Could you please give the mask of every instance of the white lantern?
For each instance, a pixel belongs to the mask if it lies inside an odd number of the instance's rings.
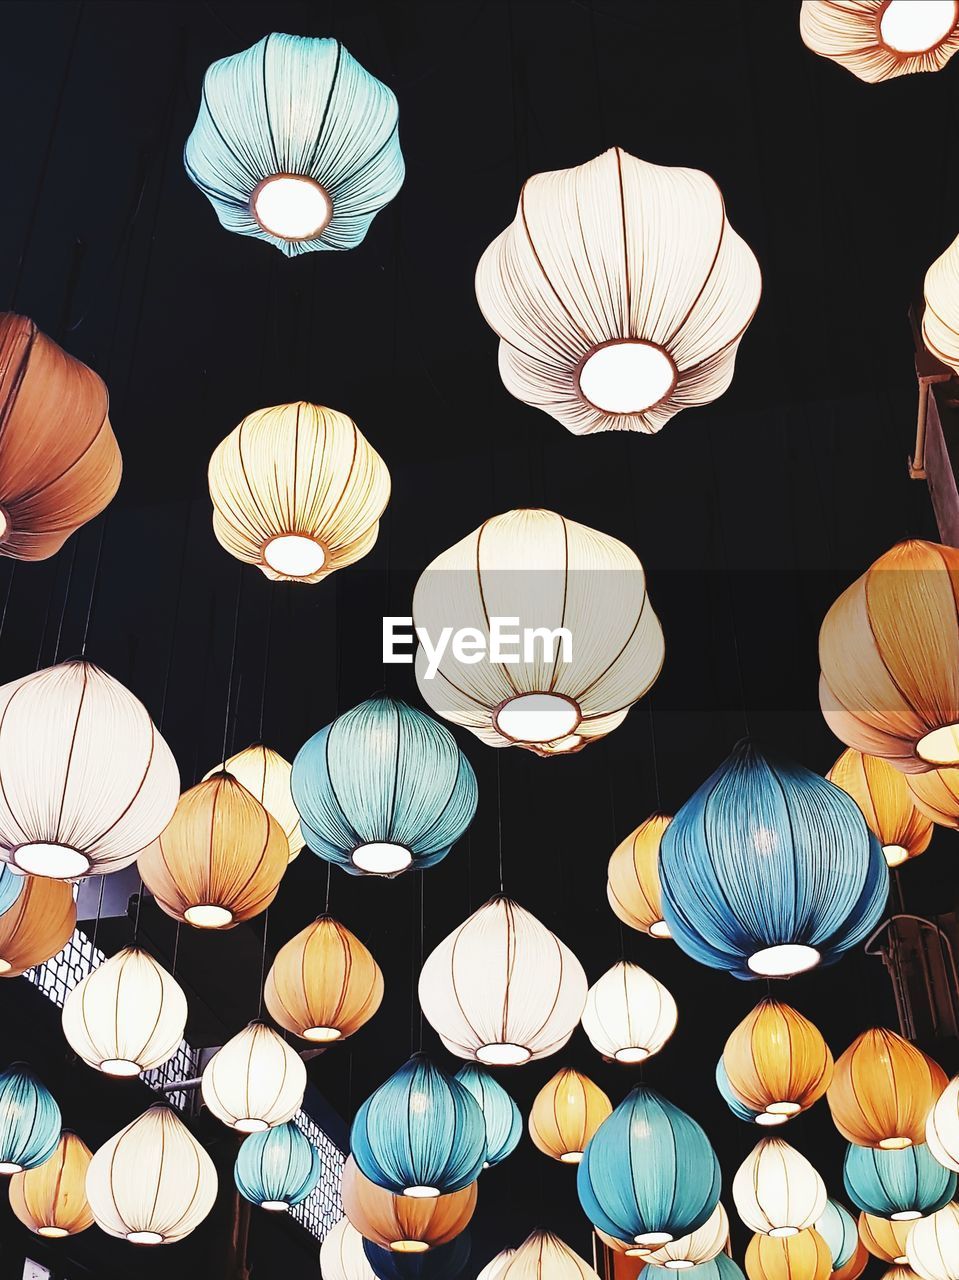
[[[675,1000],[663,984],[636,964],[620,961],[604,974],[589,990],[581,1020],[584,1029],[594,1048],[605,1058],[624,1063],[638,1063],[659,1052],[676,1029],[678,1015]]]
[[[733,1198],[741,1219],[752,1231],[776,1237],[788,1237],[814,1225],[826,1209],[827,1193],[822,1178],[803,1155],[779,1138],[766,1138],[757,1144],[736,1173],[732,1188]]]
[[[508,1264],[499,1274],[499,1280],[598,1280],[596,1272],[563,1241],[552,1233],[536,1229],[515,1251]]]
[[[959,1280],[959,1203],[952,1202],[939,1211],[919,1220],[913,1226],[906,1241],[906,1253],[910,1267],[923,1280]]]
[[[646,1264],[673,1270],[688,1270],[715,1257],[727,1247],[729,1240],[729,1221],[721,1202],[704,1224],[694,1232],[645,1255]]]
[[[322,1240],[319,1257],[322,1280],[377,1280],[365,1254],[362,1236],[350,1222],[348,1218],[342,1217]]]
[[[506,1248],[497,1253],[478,1273],[476,1280],[501,1280],[504,1271],[517,1251],[512,1248]]]
[[[289,842],[290,862],[297,856],[305,843],[300,827],[299,816],[293,801],[291,789],[292,765],[279,753],[264,745],[258,744],[246,748],[228,758],[224,764],[216,766],[207,773],[203,780],[208,780],[221,772],[227,772],[245,787],[283,828]]]
[[[241,1133],[259,1132],[290,1120],[301,1107],[307,1080],[305,1065],[300,1057],[279,1034],[263,1022],[253,1021],[218,1050],[207,1064],[202,1074],[201,1089],[203,1100],[211,1112],[225,1124]]]
[[[930,1152],[938,1163],[946,1168],[959,1173],[959,1075],[950,1081],[930,1111],[927,1119],[925,1135]]]

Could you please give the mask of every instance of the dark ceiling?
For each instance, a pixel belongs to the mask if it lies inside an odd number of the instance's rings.
[[[0,566],[2,679],[78,652],[92,593],[88,654],[143,697],[174,749],[186,787],[220,759],[236,603],[239,620],[229,739],[241,748],[262,733],[287,758],[333,715],[381,688],[420,704],[409,668],[380,666],[380,617],[406,613],[419,569],[492,513],[542,504],[626,540],[640,553],[666,636],[666,665],[653,693],[610,738],[569,759],[541,760],[519,750],[496,752],[456,732],[480,779],[480,807],[469,836],[425,878],[422,943],[417,876],[384,882],[332,875],[331,910],[370,945],[386,976],[382,1010],[354,1039],[310,1063],[311,1080],[344,1118],[411,1050],[411,980],[420,958],[496,888],[497,771],[500,775],[506,889],[575,949],[593,982],[624,950],[666,982],[680,1003],[680,1029],[645,1075],[708,1128],[729,1181],[756,1137],[718,1099],[712,1073],[726,1035],[762,993],[635,934],[622,938],[604,897],[608,853],[656,804],[653,738],[664,807],[678,807],[745,731],[822,772],[839,752],[818,711],[816,636],[825,607],[874,557],[904,535],[935,536],[925,488],[906,478],[916,412],[907,307],[927,266],[957,232],[957,66],[872,87],[804,49],[792,0],[521,0],[238,4],[6,3],[0,9],[0,94],[6,115],[0,295],[107,378],[125,469],[114,505],[49,563]],[[764,277],[763,301],[742,345],[732,388],[714,405],[681,413],[658,435],[579,438],[507,395],[497,375],[496,342],[476,306],[471,279],[481,250],[512,218],[521,181],[531,172],[580,164],[614,143],[649,161],[705,168],[721,184],[732,223],[758,254]],[[407,182],[356,251],[285,259],[270,246],[224,232],[179,160],[207,64],[274,31],[334,36],[397,92]],[[391,467],[394,493],[377,546],[367,559],[317,586],[271,586],[214,542],[205,476],[211,448],[250,410],[301,397],[349,412]],[[526,1137],[508,1162],[483,1176],[469,1273],[541,1224],[587,1255],[591,1246],[570,1170],[539,1155]],[[70,1122],[95,1146],[145,1105],[139,1085],[107,1085],[69,1057],[42,999],[22,983],[0,983],[12,1056],[31,1055],[47,1073]],[[191,1040],[216,1045],[256,1014],[263,919],[221,937],[182,931],[177,973],[191,995]],[[881,961],[860,954],[790,984],[787,997],[819,1024],[837,1054],[865,1026],[896,1017]],[[217,1273],[206,1234],[145,1256],[91,1233],[56,1253],[64,1277]],[[323,909],[327,868],[307,850],[291,868],[268,921],[270,951]],[[910,910],[951,910],[957,897],[955,836],[939,830],[928,853],[899,877]],[[601,1063],[580,1031],[561,1055],[501,1077],[523,1109],[560,1064],[582,1067],[618,1101],[637,1073]],[[254,1280],[317,1275],[315,1249],[254,1218]],[[841,1143],[822,1103],[788,1133],[841,1196]],[[169,964],[172,922],[147,903],[141,932]],[[0,1203],[0,1271],[26,1240]],[[130,939],[129,922],[104,920],[99,939],[115,947]],[[431,1029],[424,1045],[452,1070]]]

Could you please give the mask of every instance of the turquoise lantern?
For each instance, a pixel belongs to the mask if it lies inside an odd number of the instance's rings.
[[[57,1147],[61,1134],[62,1120],[60,1110],[53,1097],[28,1066],[17,1062],[0,1073],[0,1174],[13,1174],[35,1168],[48,1160]]]
[[[727,1254],[721,1252],[712,1259],[696,1264],[694,1268],[695,1280],[746,1280],[743,1271]],[[651,1278],[656,1271],[663,1271],[663,1276],[658,1280],[666,1280],[667,1277],[676,1275],[676,1270],[648,1262],[643,1274]]]
[[[464,1269],[470,1257],[471,1245],[469,1230],[464,1230],[451,1241],[422,1252],[399,1252],[383,1248],[367,1240],[363,1241],[364,1254],[377,1280],[454,1280]]]
[[[847,1264],[856,1253],[859,1246],[859,1235],[856,1221],[845,1207],[835,1199],[828,1199],[826,1205],[826,1209],[821,1217],[814,1225],[816,1230],[824,1239],[830,1251],[834,1271],[839,1270]]]
[[[358,1168],[370,1181],[392,1192],[413,1197],[433,1197],[459,1190],[476,1180],[486,1161],[486,1128],[483,1114],[473,1095],[458,1081],[432,1064],[424,1053],[416,1053],[360,1106],[351,1128],[350,1147]]]
[[[661,840],[659,864],[664,917],[677,944],[696,961],[743,979],[791,976],[820,964],[832,964],[847,950],[865,939],[881,918],[888,893],[888,871],[880,846],[851,797],[827,780],[798,765],[763,755],[747,741],[739,744],[727,760],[680,809]]]
[[[577,1175],[577,1188],[581,1206],[592,1225],[619,1239],[654,1249],[693,1232],[705,1223],[718,1205],[722,1176],[715,1152],[699,1123],[652,1089],[639,1084],[598,1128],[586,1147]]]
[[[517,1147],[522,1131],[522,1119],[516,1103],[489,1071],[474,1063],[469,1063],[461,1068],[454,1077],[473,1095],[483,1115],[486,1131],[487,1154],[484,1167],[492,1167],[500,1163]]]
[[[0,863],[0,914],[6,912],[18,899],[25,883],[25,875],[16,873],[8,863]]]
[[[850,1144],[847,1149],[843,1173],[846,1192],[857,1208],[871,1215],[895,1221],[912,1221],[936,1212],[956,1197],[957,1175],[937,1162],[925,1144],[914,1144],[900,1150],[873,1149]]]
[[[449,731],[426,714],[388,696],[379,696],[360,704],[311,737],[298,752],[293,764],[292,791],[306,843],[314,853],[355,875],[370,874],[394,876],[408,868],[423,869],[440,861],[464,832],[476,811],[477,786],[474,772]]]
[[[234,1177],[237,1188],[246,1200],[267,1210],[284,1211],[299,1204],[309,1196],[319,1183],[322,1167],[319,1152],[292,1120],[260,1132],[251,1134],[242,1142],[235,1162]]]

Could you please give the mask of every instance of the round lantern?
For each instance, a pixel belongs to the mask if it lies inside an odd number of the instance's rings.
[[[45,1238],[61,1238],[80,1233],[92,1225],[94,1219],[85,1195],[85,1178],[92,1154],[84,1142],[71,1130],[63,1130],[55,1151],[44,1163],[12,1177],[9,1189],[10,1205],[17,1218],[32,1232]]]
[[[676,1029],[678,1014],[675,1000],[664,985],[636,964],[620,960],[589,989],[581,1019],[583,1027],[593,1046],[604,1058],[630,1064],[639,1063],[659,1052]]]
[[[224,229],[269,242],[289,257],[315,250],[347,250],[361,243],[375,214],[393,198],[403,182],[404,166],[398,139],[398,109],[394,92],[356,62],[338,40],[272,33],[244,51],[214,62],[205,73],[199,115],[183,151],[187,175],[210,201]]]
[[[134,861],[139,852],[163,830],[173,813],[180,785],[176,762],[142,703],[108,674],[87,661],[75,659],[31,674],[0,687],[0,856],[29,874],[64,879],[114,872]]]
[[[88,1168],[85,1187],[87,1198],[96,1223],[107,1234],[141,1246],[173,1243],[189,1235],[209,1214],[217,1195],[217,1175],[213,1161],[168,1104],[155,1104],[96,1151]]]
[[[814,1225],[829,1247],[834,1272],[842,1270],[853,1260],[861,1246],[856,1221],[845,1207],[835,1200],[828,1199],[823,1213]]]
[[[235,1162],[234,1179],[240,1194],[250,1202],[270,1211],[285,1211],[302,1203],[317,1188],[322,1172],[322,1163],[318,1151],[294,1122],[288,1121],[262,1132],[251,1133],[242,1143]]]
[[[922,1280],[959,1280],[959,1204],[952,1202],[936,1213],[914,1225],[908,1237],[906,1249],[909,1265]]]
[[[594,1226],[593,1230],[596,1237],[610,1250],[615,1254],[624,1255],[632,1260],[636,1275],[642,1270],[646,1259],[652,1251],[651,1246],[641,1246],[629,1241],[621,1240]]]
[[[188,1011],[186,997],[176,980],[147,952],[136,947],[127,947],[102,963],[70,991],[63,1006],[62,1023],[67,1042],[87,1064],[111,1076],[133,1076],[161,1065],[174,1054],[182,1042]]]
[[[879,846],[854,802],[838,787],[798,765],[766,757],[745,740],[682,807],[663,836],[659,858],[664,914],[675,940],[693,959],[741,978],[786,977],[820,964],[832,963],[869,934],[881,917],[888,891],[888,871]]]
[[[956,303],[955,293],[959,272],[959,237],[956,238],[932,264],[926,273],[924,285],[924,308],[922,316],[922,337],[925,346],[936,358],[956,372],[959,367],[959,308]],[[957,46],[959,46],[959,31],[957,31]]]
[[[422,1253],[402,1253],[384,1249],[369,1240],[364,1240],[364,1252],[377,1280],[456,1280],[469,1260],[471,1245],[469,1232],[465,1230],[448,1243]]]
[[[824,1095],[832,1076],[833,1057],[820,1032],[809,1020],[789,1006],[769,997],[759,1003],[732,1032],[724,1047],[723,1064],[727,1080],[734,1094],[753,1112],[791,1117],[807,1109]]]
[[[413,596],[413,619],[436,647],[445,628],[472,633],[488,655],[477,663],[477,654],[452,643],[432,661],[422,644],[416,654],[416,677],[421,696],[438,715],[471,731],[485,743],[496,747],[521,746],[541,756],[569,754],[616,728],[657,679],[664,657],[663,632],[648,597],[644,569],[633,551],[618,540],[546,510],[518,509],[492,518],[433,561],[420,577]],[[498,652],[518,661],[495,661]]]
[[[225,763],[209,771],[204,777],[205,781],[224,771],[230,774],[250,792],[282,827],[288,839],[290,862],[296,857],[305,843],[299,824],[299,815],[294,804],[291,789],[292,765],[278,753],[260,743],[249,747],[227,759]]]
[[[486,1158],[486,1129],[482,1111],[471,1093],[463,1085],[433,1065],[423,1053],[415,1054],[365,1101],[356,1114],[350,1133],[350,1148],[360,1171],[378,1186],[399,1194],[421,1199],[455,1192],[477,1179]]]
[[[477,1274],[476,1280],[501,1280],[502,1273],[515,1254],[516,1250],[511,1248],[506,1248],[497,1253]]]
[[[849,1144],[844,1163],[844,1183],[849,1197],[862,1212],[899,1222],[909,1222],[937,1211],[954,1197],[957,1185],[957,1174],[940,1166],[926,1145],[914,1145],[900,1150],[883,1150]]]
[[[349,417],[334,410],[304,402],[264,408],[249,415],[213,450],[208,475],[215,537],[233,557],[259,568],[269,580],[315,583],[364,557],[372,548],[378,535],[379,521],[390,496],[390,476],[385,464]]]
[[[756,1146],[737,1171],[732,1186],[733,1199],[741,1219],[752,1231],[779,1237],[791,1236],[813,1226],[824,1214],[827,1203],[826,1188],[820,1175],[803,1155],[779,1138],[767,1137]]]
[[[13,978],[50,959],[62,949],[73,935],[76,923],[76,905],[71,885],[66,882],[26,875],[23,879],[23,889],[13,904],[0,915],[0,977]]]
[[[947,1078],[938,1064],[896,1033],[883,1028],[873,1028],[861,1034],[837,1060],[827,1099],[835,1126],[847,1140],[858,1145],[893,1150],[925,1142],[926,1117],[946,1086]]]
[[[372,1182],[360,1172],[351,1155],[344,1164],[341,1191],[345,1213],[353,1226],[366,1238],[385,1249],[400,1253],[420,1253],[445,1244],[460,1234],[471,1221],[477,1202],[477,1185],[475,1181],[450,1194],[424,1198],[396,1195]]]
[[[490,1065],[515,1065],[549,1056],[568,1042],[583,1010],[587,989],[586,975],[573,953],[535,917],[510,899],[499,895],[477,910],[429,955],[421,970],[418,989],[421,1009],[449,1052]]]
[[[42,1166],[56,1151],[61,1132],[61,1113],[56,1101],[29,1066],[17,1062],[0,1073],[0,1174],[15,1174]]]
[[[906,1242],[916,1220],[912,1219],[895,1221],[865,1213],[860,1213],[858,1229],[861,1240],[870,1253],[884,1262],[899,1265],[907,1265]]]
[[[738,1094],[734,1091],[727,1075],[723,1058],[721,1056],[716,1065],[715,1077],[718,1090],[732,1113],[739,1119],[747,1123],[754,1123],[762,1127],[776,1127],[786,1123],[791,1119],[791,1115],[780,1112],[755,1111],[744,1103]]]
[[[342,1217],[324,1236],[319,1252],[320,1272],[323,1280],[375,1280],[374,1275],[364,1252],[364,1238],[346,1217]]]
[[[888,865],[894,867],[924,852],[931,841],[933,822],[917,808],[904,774],[882,759],[849,748],[842,753],[826,776],[854,799],[862,812],[869,828],[880,842]]]
[[[384,992],[383,975],[372,955],[359,939],[332,917],[323,915],[279,948],[269,971],[264,988],[264,1000],[273,1019],[287,1030],[311,1042],[329,1044],[351,1035],[369,1020],[379,1008]]]
[[[25,882],[25,876],[15,871],[8,863],[0,863],[0,915],[6,912],[18,899],[23,889]]]
[[[880,1280],[918,1280],[917,1273],[908,1265],[894,1265],[887,1270]]]
[[[906,775],[907,784],[917,808],[936,824],[959,830],[959,767],[944,767],[919,774]]]
[[[834,1269],[831,1275],[831,1280],[858,1280],[869,1264],[870,1257],[869,1253],[861,1242],[858,1242],[856,1249],[848,1260],[842,1267]]]
[[[959,6],[953,0],[803,0],[800,17],[800,30],[805,45],[815,53],[839,63],[863,81],[874,83],[911,73],[939,71],[959,48]]]
[[[581,1072],[565,1069],[556,1073],[539,1092],[533,1102],[528,1121],[530,1137],[537,1148],[552,1158],[568,1164],[579,1164],[586,1145],[612,1110],[611,1102],[605,1093]]]
[[[708,1262],[729,1246],[729,1221],[725,1210],[720,1202],[708,1220],[699,1229],[684,1237],[673,1241],[646,1255],[646,1265],[656,1266],[675,1271],[688,1270]]]
[[[708,1260],[695,1265],[696,1280],[745,1280],[742,1270],[726,1253],[721,1252]],[[651,1256],[647,1261],[647,1266],[675,1270],[688,1270],[689,1268],[677,1267],[669,1268],[669,1264],[652,1263]],[[656,1275],[656,1271],[651,1271],[647,1274],[651,1277]]]
[[[672,818],[661,814],[653,814],[637,827],[612,853],[608,866],[607,895],[612,911],[623,923],[656,939],[669,939],[670,933],[662,913],[658,861],[661,838]]]
[[[473,1063],[467,1063],[453,1077],[470,1092],[480,1107],[485,1121],[487,1153],[484,1167],[492,1167],[502,1162],[516,1147],[522,1132],[522,1119],[515,1101],[487,1070]]]
[[[750,1280],[829,1280],[832,1273],[832,1260],[828,1245],[818,1232],[810,1228],[789,1237],[774,1237],[760,1233],[753,1236],[745,1256],[745,1271]]]
[[[391,697],[379,696],[358,705],[312,736],[298,752],[293,765],[292,787],[306,842],[314,853],[353,874],[396,875],[410,867],[421,870],[442,860],[465,831],[476,811],[477,791],[475,773],[448,730],[425,714]]]
[[[138,865],[142,879],[164,913],[199,929],[227,929],[265,910],[274,899],[289,861],[289,846],[281,827],[247,789],[228,773],[222,772],[184,792],[164,833],[139,855]]]
[[[508,1265],[500,1274],[499,1280],[597,1280],[596,1272],[558,1237],[548,1231],[534,1230],[516,1250]]]
[[[120,481],[123,461],[108,417],[108,390],[99,376],[39,331],[31,319],[11,313],[0,314],[0,401],[3,405],[3,447],[0,451],[0,554],[24,561],[39,561],[53,556],[71,534],[103,511],[115,495]]]
[[[683,408],[715,401],[731,384],[738,345],[757,307],[761,290],[760,268],[751,250],[730,226],[718,185],[702,171],[649,164],[616,147],[579,167],[531,176],[523,186],[515,221],[485,250],[476,272],[476,293],[484,317],[500,338],[499,369],[507,390],[521,401],[544,410],[577,436],[612,429],[654,433]]]
[[[959,1076],[955,1076],[947,1085],[929,1112],[925,1129],[925,1138],[931,1153],[942,1166],[959,1174]]]
[[[286,1122],[301,1108],[307,1080],[305,1065],[300,1057],[277,1032],[261,1021],[253,1021],[219,1049],[208,1062],[202,1074],[201,1089],[203,1101],[212,1113],[225,1124],[241,1133],[255,1133]]]

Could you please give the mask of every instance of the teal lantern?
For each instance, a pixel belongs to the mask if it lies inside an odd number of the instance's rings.
[[[859,1244],[858,1230],[856,1221],[844,1206],[834,1199],[828,1199],[824,1213],[814,1225],[815,1229],[824,1239],[830,1251],[834,1271],[841,1269],[850,1261],[857,1251]]]
[[[694,1268],[695,1280],[746,1280],[742,1269],[726,1253],[720,1253],[712,1259],[696,1264]],[[657,1280],[665,1280],[670,1276],[675,1276],[676,1270],[668,1267],[649,1263],[643,1273],[652,1280],[656,1271],[663,1271],[663,1276]]]
[[[844,1182],[847,1193],[857,1208],[871,1215],[895,1221],[912,1221],[939,1211],[955,1197],[957,1186],[957,1175],[937,1162],[925,1144],[914,1144],[902,1150],[873,1149],[849,1144],[844,1163]]]
[[[60,1138],[62,1123],[60,1110],[53,1097],[28,1066],[17,1062],[0,1073],[0,1174],[13,1174],[34,1168],[46,1162],[56,1149]]]
[[[471,1093],[480,1107],[485,1122],[487,1153],[484,1167],[493,1167],[510,1155],[519,1142],[522,1130],[522,1119],[516,1103],[489,1071],[472,1062],[461,1068],[454,1077]]]
[[[299,1204],[309,1196],[319,1183],[322,1167],[319,1152],[292,1120],[260,1132],[250,1134],[242,1143],[235,1162],[234,1177],[237,1188],[246,1200],[267,1210],[284,1211]]]
[[[6,912],[18,899],[25,883],[25,875],[16,873],[8,863],[0,863],[0,914]]]

